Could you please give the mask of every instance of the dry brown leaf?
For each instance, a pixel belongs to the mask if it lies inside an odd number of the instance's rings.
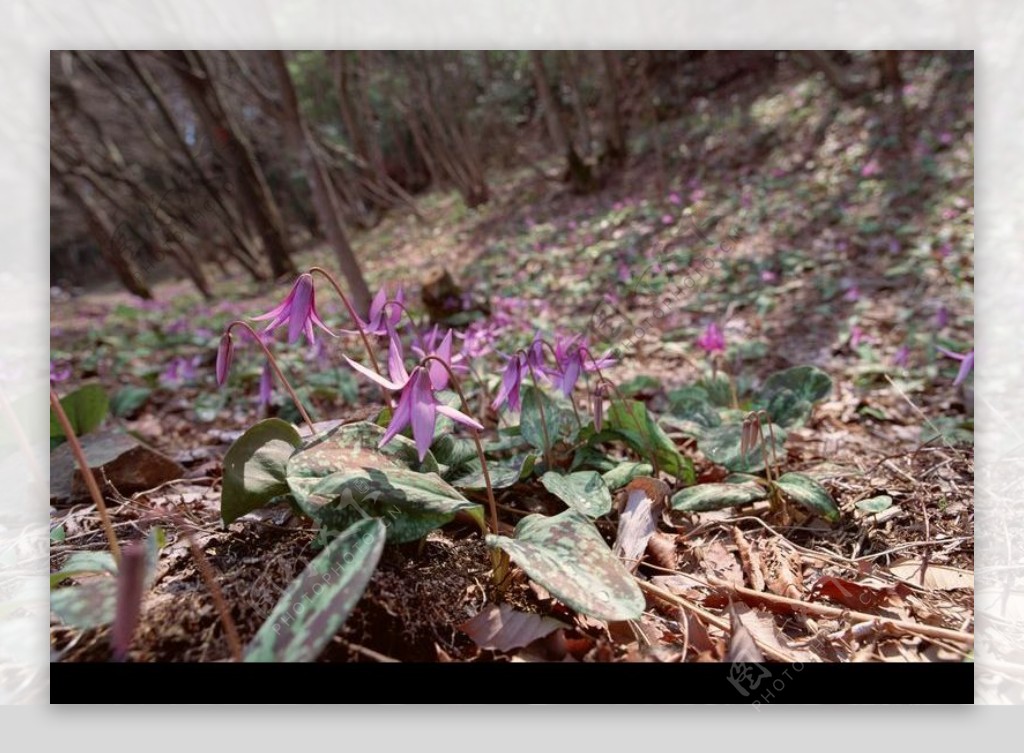
[[[761,566],[761,560],[759,554],[750,544],[741,530],[737,527],[732,527],[733,539],[737,547],[741,562],[752,589],[756,591],[765,591],[765,582]]]
[[[727,550],[720,540],[716,540],[710,545],[704,548],[701,560],[709,577],[713,577],[725,580],[737,586],[744,586],[743,570],[736,556]]]
[[[802,581],[800,560],[790,551],[784,550],[775,539],[764,540],[761,555],[762,566],[765,576],[765,583],[771,592],[788,598],[799,599],[802,594]]]
[[[820,661],[820,657],[814,653],[805,649],[790,646],[790,639],[779,630],[771,613],[753,609],[744,603],[735,603],[735,614],[744,627],[763,645],[774,648],[781,654],[799,662],[812,661]]]
[[[898,589],[873,580],[869,581],[856,582],[839,577],[824,575],[812,587],[810,597],[821,596],[855,610],[871,610],[881,606],[894,606],[902,603],[902,597]]]
[[[677,535],[660,532],[655,532],[647,544],[647,553],[651,563],[667,570],[676,570],[678,563],[676,548]]]
[[[525,646],[543,637],[566,625],[550,617],[516,611],[507,604],[499,605],[488,605],[476,616],[458,627],[471,638],[482,649],[505,651]]]
[[[934,590],[974,589],[974,576],[973,572],[940,565],[928,564],[926,569],[922,560],[909,560],[900,562],[890,566],[889,571],[897,577],[918,586]]]
[[[730,602],[728,610],[730,618],[731,634],[728,651],[723,661],[733,663],[764,663],[765,658],[751,632],[743,622],[734,603]]]
[[[668,487],[663,482],[649,477],[640,477],[631,481],[626,487],[627,499],[624,507],[620,515],[617,535],[612,551],[622,559],[629,571],[635,571],[639,564],[647,547],[648,542],[657,530],[657,523],[668,493]]]

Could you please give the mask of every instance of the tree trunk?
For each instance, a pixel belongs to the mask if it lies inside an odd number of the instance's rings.
[[[341,213],[334,188],[317,151],[315,141],[302,115],[284,55],[281,51],[271,51],[269,55],[278,80],[287,129],[292,147],[299,155],[310,189],[321,227],[335,252],[339,266],[348,283],[353,305],[358,312],[365,316],[369,310],[371,297],[368,287],[340,220]]]
[[[900,59],[900,51],[877,51],[876,58],[880,73],[880,83],[883,89],[888,89],[889,121],[890,134],[905,152],[907,148],[906,121],[903,97],[903,88],[904,84],[899,65]]]
[[[101,255],[114,272],[120,282],[128,291],[141,298],[150,300],[154,297],[136,261],[137,249],[129,249],[127,237],[119,234],[115,236],[115,226],[102,206],[86,191],[79,186],[59,159],[51,153],[51,176],[57,180],[65,190],[68,196],[81,210]]]
[[[604,126],[604,157],[611,165],[620,166],[625,162],[628,153],[625,129],[619,104],[619,65],[616,53],[612,51],[600,51],[603,79],[601,93],[601,103]]]
[[[236,258],[256,281],[260,282],[266,279],[265,273],[259,269],[256,255],[249,238],[245,234],[237,217],[228,207],[220,191],[213,183],[187,143],[172,115],[164,94],[151,74],[143,68],[135,58],[136,53],[124,51],[122,54],[129,68],[142,85],[154,103],[166,127],[174,136],[177,146],[191,166],[203,188],[220,212],[226,228],[237,245],[236,249],[229,248],[229,253]]]
[[[291,257],[291,248],[280,212],[260,167],[251,149],[221,101],[209,72],[202,59],[201,53],[167,52],[174,62],[171,67],[180,80],[211,141],[233,173],[239,198],[259,232],[274,276],[294,275],[297,271]]]
[[[584,193],[593,189],[595,183],[593,175],[589,167],[581,158],[569,137],[564,119],[548,83],[541,51],[529,51],[535,83],[551,139],[557,150],[566,156],[567,168],[567,177],[574,190],[578,193]]]

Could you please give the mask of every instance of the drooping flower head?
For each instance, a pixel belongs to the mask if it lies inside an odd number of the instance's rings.
[[[954,381],[954,386],[958,386],[964,382],[973,369],[974,363],[974,348],[965,354],[961,354],[939,347],[938,350],[946,356],[960,361],[961,363],[957,376]]]
[[[590,354],[586,339],[581,336],[577,335],[567,339],[557,338],[554,347],[556,363],[556,369],[549,372],[565,397],[569,397],[582,373],[598,372],[611,366],[616,362],[609,350],[600,357],[595,359]]]
[[[218,386],[223,386],[227,378],[234,350],[233,341],[230,331],[223,333],[218,349],[216,360],[216,377]]]
[[[433,392],[447,387],[450,378],[444,366],[433,359],[426,366],[418,365],[410,373],[406,370],[401,342],[390,325],[390,337],[388,363],[389,378],[384,377],[346,357],[346,361],[357,371],[376,383],[394,391],[401,391],[394,413],[380,444],[384,445],[405,428],[411,425],[420,460],[424,459],[433,441],[437,414],[443,415],[465,425],[479,430],[484,428],[480,423],[460,411],[437,400]],[[438,347],[429,353],[450,366],[452,335],[450,329]]]
[[[367,321],[359,319],[359,323],[364,332],[370,335],[385,336],[398,325],[402,315],[405,298],[403,287],[398,287],[393,299],[388,298],[386,286],[381,288],[372,300]],[[352,330],[342,330],[352,335],[358,331]]]
[[[524,354],[518,353],[511,356],[502,375],[501,387],[495,399],[491,405],[497,411],[504,403],[513,411],[521,411],[521,398],[520,393],[523,374],[526,367],[526,359]]]
[[[723,334],[715,322],[710,322],[697,341],[697,345],[703,349],[708,354],[725,351],[726,344]]]
[[[288,324],[288,341],[294,344],[304,333],[311,346],[315,344],[314,325],[330,335],[335,335],[325,325],[318,314],[315,304],[315,293],[312,275],[304,272],[299,277],[286,298],[279,306],[264,314],[254,318],[257,321],[271,320],[264,331],[270,333],[286,323]]]
[[[401,393],[392,418],[379,445],[384,445],[410,424],[420,460],[424,459],[433,441],[437,414],[441,414],[455,421],[481,431],[484,427],[478,422],[460,411],[437,400],[434,394],[433,379],[428,369],[418,365],[413,370]]]

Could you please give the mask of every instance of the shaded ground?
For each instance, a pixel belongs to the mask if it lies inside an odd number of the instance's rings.
[[[639,392],[657,416],[672,412],[669,391],[694,382],[708,367],[694,340],[712,320],[722,327],[729,347],[723,365],[742,389],[787,366],[812,363],[831,375],[836,390],[787,444],[786,468],[822,479],[840,506],[844,519],[834,528],[813,520],[784,528],[761,509],[678,516],[662,523],[663,548],[640,571],[677,599],[651,597],[642,623],[609,627],[573,615],[520,576],[505,599],[523,608],[560,617],[569,627],[514,655],[522,659],[722,659],[728,638],[723,581],[764,592],[763,612],[743,613],[743,625],[791,659],[949,660],[962,658],[970,644],[897,628],[896,621],[973,633],[973,391],[951,386],[959,364],[935,351],[938,346],[963,353],[973,346],[973,69],[969,59],[952,58],[912,72],[907,92],[910,155],[892,149],[877,111],[837,103],[825,83],[798,73],[756,90],[742,84],[693,103],[692,115],[661,127],[670,156],[660,190],[658,161],[648,152],[597,194],[578,198],[528,168],[493,179],[493,200],[478,211],[465,211],[454,194],[431,194],[422,202],[430,227],[396,216],[354,239],[373,287],[402,282],[413,295],[429,269],[444,266],[505,324],[498,346],[522,345],[535,331],[588,334],[593,344],[623,350],[623,359],[608,373],[620,386],[640,376],[653,378]],[[254,399],[262,361],[242,355],[231,391],[217,391],[212,374],[217,337],[229,318],[263,313],[284,295],[282,286],[257,292],[241,278],[218,283],[219,303],[199,304],[183,284],[162,285],[155,305],[115,293],[54,302],[51,311],[52,358],[73,368],[72,382],[95,377],[110,388],[145,384],[154,392],[121,423],[186,466],[190,479],[121,500],[113,514],[126,540],[171,511],[190,520],[221,582],[244,642],[254,634],[287,584],[313,555],[314,533],[280,513],[246,517],[223,531],[219,522],[220,459],[234,437],[261,414]],[[480,538],[457,526],[430,535],[422,547],[390,548],[361,603],[323,659],[490,659],[456,628],[486,603],[489,560]],[[172,531],[134,646],[133,659],[220,660],[230,656],[217,616],[187,549]],[[379,398],[341,365],[340,353],[358,353],[357,342],[345,338],[284,357],[320,418],[351,418]],[[103,537],[91,508],[55,511],[67,537],[51,549],[55,568],[72,551],[103,547]],[[828,608],[844,603],[822,594],[822,576],[862,585],[853,609],[881,617],[881,622],[796,610],[772,595]],[[106,659],[106,630],[74,631],[54,624],[51,645],[67,659]],[[535,486],[501,493],[508,519],[552,502]],[[892,497],[892,506],[873,516],[855,504],[882,495]],[[294,421],[295,413],[281,394],[269,410]],[[304,253],[301,263],[331,263],[325,249]],[[320,297],[330,323],[341,323],[340,307]],[[673,285],[688,276],[695,282],[685,295],[671,297]],[[712,464],[697,455],[699,475],[713,474]],[[924,576],[899,568],[923,562]],[[761,553],[751,566],[745,548]]]

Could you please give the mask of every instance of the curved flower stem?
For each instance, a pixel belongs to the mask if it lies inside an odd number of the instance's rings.
[[[757,411],[757,415],[761,428],[761,432],[763,437],[763,427],[760,422],[762,415],[768,427],[768,433],[771,440],[771,449],[773,462],[775,469],[775,478],[781,477],[781,465],[778,459],[776,448],[776,443],[773,426],[770,414],[764,409]],[[764,454],[767,468],[767,454]]]
[[[249,332],[268,358],[268,362],[292,399],[297,409],[308,426],[312,435],[317,434],[312,421],[290,383],[285,376],[279,366],[275,357],[267,345],[253,327],[245,321],[237,320],[230,323],[225,330],[229,333],[233,327],[241,327]]]
[[[535,391],[537,394],[537,405],[541,421],[541,425],[545,448],[544,449],[545,461],[549,471],[553,469],[551,454],[551,445],[543,404],[543,395],[539,387],[538,381],[533,367],[529,365],[528,366]]]
[[[472,428],[472,434],[485,482],[490,512],[490,526],[492,533],[498,534],[497,504],[492,486],[489,471],[478,430]],[[432,361],[439,363],[444,367],[461,401],[462,409],[466,414],[471,416],[469,405],[457,376],[446,362],[438,356],[428,355],[420,362],[420,366],[426,366]]]
[[[60,400],[51,383],[50,392],[50,401],[72,452],[77,462],[91,497],[97,508],[101,521],[111,552],[116,564],[120,567],[121,557],[121,550],[114,531],[103,496],[76,434],[61,404]]]
[[[309,269],[309,274],[318,273],[326,279],[332,286],[342,301],[353,321],[358,331],[375,372],[379,375],[382,375],[380,367],[361,321],[347,297],[336,280],[329,272],[318,266],[315,266]]]

